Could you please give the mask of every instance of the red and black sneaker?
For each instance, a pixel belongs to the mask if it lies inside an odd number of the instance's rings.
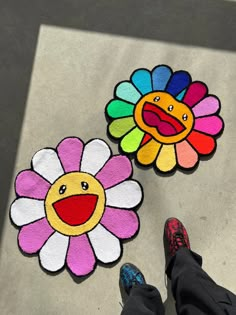
[[[184,226],[181,221],[180,221],[176,218],[170,218],[166,220],[166,221],[164,229],[164,245],[166,260],[166,264],[167,266],[170,260],[176,253],[179,249],[180,248],[184,247],[190,249],[190,244],[188,235],[186,230]]]

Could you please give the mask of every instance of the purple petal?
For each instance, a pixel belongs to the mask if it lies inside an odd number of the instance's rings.
[[[51,227],[48,222],[46,218],[42,219],[28,225],[24,226],[20,231],[18,237],[18,242],[20,247],[25,253],[32,254],[38,252],[44,244],[49,237],[55,232]]]
[[[137,215],[134,211],[130,210],[118,209],[116,208],[106,207],[105,212],[102,218],[101,223],[103,225],[111,232],[116,236],[121,239],[127,239],[132,237],[138,231],[139,227],[139,220]]]
[[[82,236],[71,237],[70,240],[69,249],[67,255],[67,264],[69,268],[72,272],[74,274],[77,276],[84,276],[90,273],[95,267],[95,262],[96,262],[94,254],[90,244],[86,235],[80,235]]]
[[[205,98],[193,107],[192,110],[194,114],[195,117],[200,117],[209,115],[214,114],[217,112],[220,107],[220,103],[218,99],[216,97],[212,96],[209,96]]]
[[[96,176],[96,177],[102,184],[105,190],[106,189],[112,187],[125,180],[131,175],[132,171],[132,165],[129,159],[125,156],[124,156],[118,155],[120,156],[114,156],[110,159]]]
[[[17,175],[15,184],[16,192],[19,196],[27,197],[37,199],[45,199],[45,198],[50,187],[51,186],[49,182],[48,182],[32,170],[24,170]]]
[[[82,141],[78,138],[72,137],[74,138],[67,138],[62,141],[57,147],[58,155],[60,159],[63,166],[65,172],[68,172],[79,171],[80,167],[80,164],[84,145]]]

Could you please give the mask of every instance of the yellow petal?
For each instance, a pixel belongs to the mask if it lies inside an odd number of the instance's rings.
[[[144,165],[149,165],[154,162],[159,151],[162,145],[163,144],[161,144],[153,139],[152,139],[142,147],[141,148],[138,152],[137,155],[138,162]]]
[[[163,172],[167,172],[172,170],[175,167],[176,163],[176,158],[175,149],[174,145],[163,145],[159,154],[157,158],[156,165],[159,170]]]

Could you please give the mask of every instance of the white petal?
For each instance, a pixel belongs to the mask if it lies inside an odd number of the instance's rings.
[[[32,162],[34,170],[42,176],[51,183],[52,183],[59,177],[64,174],[64,172],[61,164],[56,152],[52,149],[42,149],[35,154],[32,160]]]
[[[103,141],[99,139],[96,139],[86,144],[83,154],[81,164],[81,172],[86,172],[91,174],[94,175],[101,169],[109,158],[111,154],[111,152],[109,146]]]
[[[117,238],[103,227],[101,224],[98,224],[93,230],[88,233],[89,238],[93,248],[96,256],[101,262],[106,263],[114,262],[115,261],[120,257],[121,251],[119,239]]]
[[[11,206],[10,215],[13,222],[18,226],[20,226],[25,225],[45,217],[44,201],[42,200],[36,200],[28,198],[20,198],[15,200]]]
[[[136,181],[130,180],[128,180],[123,182],[118,185],[106,190],[106,205],[110,206],[126,208],[128,209],[136,206],[141,202],[142,198],[142,191],[140,186]]]
[[[61,234],[57,232],[55,232],[47,241],[40,251],[39,255],[41,263],[41,264],[46,270],[54,272],[59,270],[64,266],[69,242],[69,237]]]

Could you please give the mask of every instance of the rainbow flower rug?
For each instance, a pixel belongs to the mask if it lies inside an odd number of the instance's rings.
[[[197,81],[192,81],[190,74],[183,70],[173,72],[171,68],[165,65],[159,65],[151,71],[144,69],[136,69],[130,77],[130,81],[124,81],[117,84],[114,93],[114,97],[107,105],[105,111],[109,121],[108,130],[108,134],[119,141],[120,149],[126,154],[133,154],[141,165],[146,166],[153,165],[155,169],[165,173],[173,171],[177,167],[185,169],[192,169],[196,167],[201,156],[207,156],[212,154],[216,149],[216,138],[223,130],[224,124],[222,119],[219,115],[221,105],[219,99],[215,96],[208,93],[208,88],[203,82]]]
[[[17,197],[11,206],[10,215],[11,219],[20,229],[18,236],[18,245],[23,252],[29,254],[38,254],[41,266],[48,271],[53,272],[59,271],[66,265],[75,276],[86,276],[95,269],[97,262],[108,264],[116,261],[122,256],[122,240],[132,238],[139,230],[139,219],[135,209],[141,203],[143,195],[141,185],[136,181],[132,179],[132,164],[126,156],[119,155],[113,156],[109,146],[103,141],[99,139],[94,139],[85,144],[81,139],[73,137],[63,139],[56,148],[46,148],[37,152],[32,159],[32,169],[23,170],[16,176],[15,187]]]

